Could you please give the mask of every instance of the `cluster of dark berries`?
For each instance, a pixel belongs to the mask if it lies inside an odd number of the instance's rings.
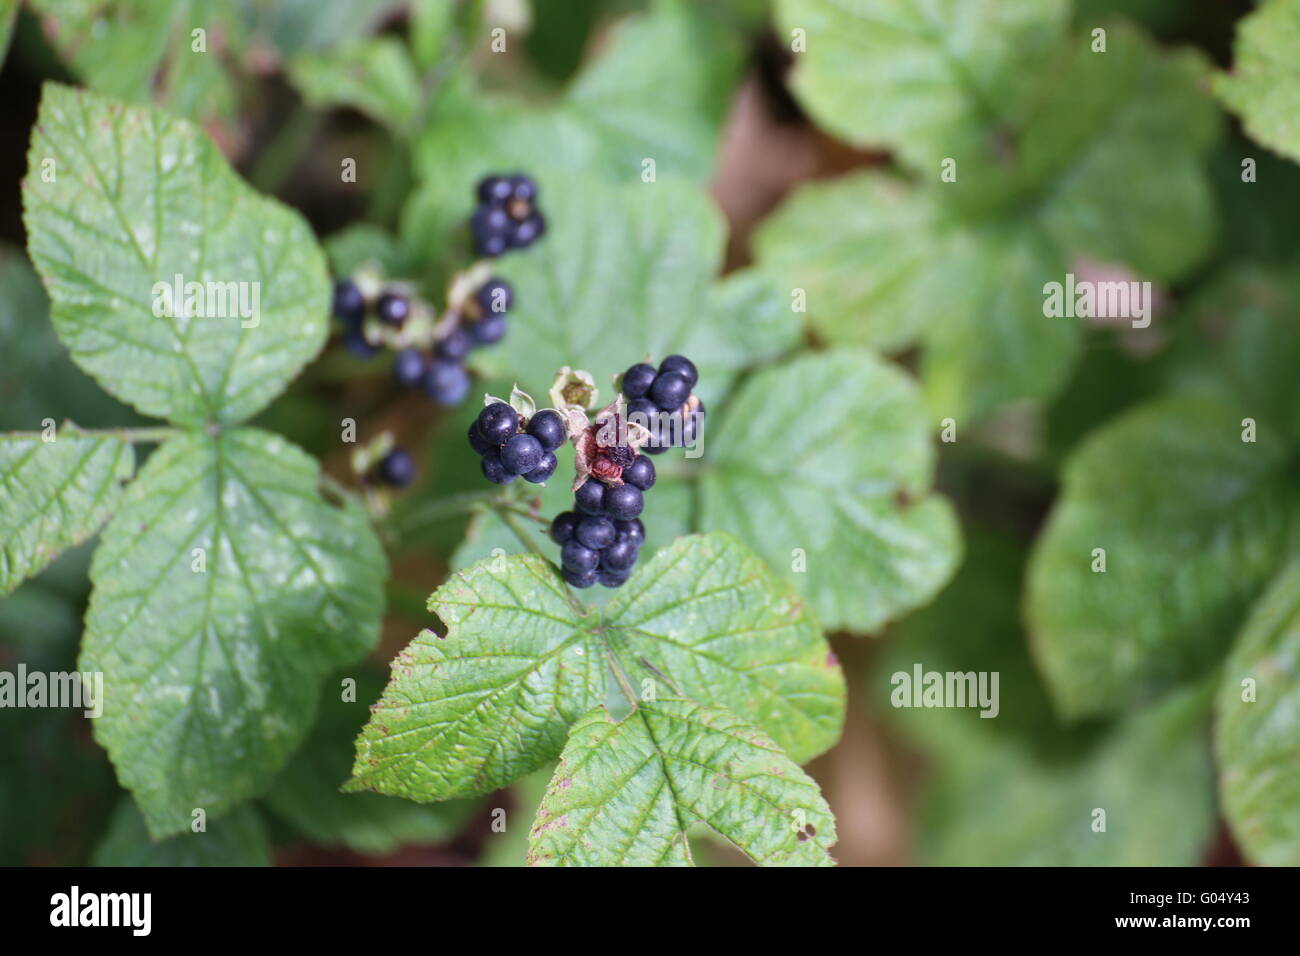
[[[680,355],[670,355],[655,369],[651,364],[639,363],[630,367],[622,376],[621,389],[628,402],[628,419],[651,430],[651,437],[644,447],[649,454],[659,454],[671,447],[692,444],[698,436],[705,410],[703,404],[693,393],[699,373],[690,359]]]
[[[561,513],[551,522],[551,538],[561,547],[561,568],[564,579],[573,587],[586,588],[598,583],[610,588],[619,587],[630,577],[645,538],[645,527],[639,518],[644,506],[643,493],[653,486],[656,475],[653,462],[623,444],[605,449],[605,460],[626,461],[615,473],[607,469],[610,481],[601,480],[592,472],[575,492],[575,510]]]
[[[543,483],[553,475],[557,466],[556,451],[567,439],[567,428],[560,414],[552,409],[542,409],[526,419],[507,403],[499,401],[486,405],[468,431],[469,444],[482,458],[482,472],[488,480],[498,484],[507,484],[521,476],[531,483]]]
[[[523,249],[543,235],[546,227],[545,218],[537,207],[538,188],[535,182],[525,174],[487,176],[478,183],[476,191],[479,204],[469,221],[476,253],[483,256],[497,257],[512,249]]]

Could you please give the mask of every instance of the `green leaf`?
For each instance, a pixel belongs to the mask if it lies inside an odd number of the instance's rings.
[[[1239,845],[1251,860],[1264,865],[1293,866],[1300,862],[1300,780],[1294,771],[1300,756],[1300,737],[1295,716],[1300,705],[1300,562],[1292,560],[1278,575],[1252,613],[1222,671],[1217,701],[1216,750],[1224,811]],[[1248,700],[1245,682],[1252,681]]]
[[[929,601],[947,581],[958,563],[961,542],[954,512],[945,499],[929,494],[935,461],[925,412],[915,388],[903,373],[865,351],[843,349],[809,355],[752,376],[731,400],[720,421],[706,427],[699,524],[703,530],[727,530],[747,542],[810,602],[827,627],[870,634],[892,619]],[[780,454],[772,454],[772,434],[783,435]]]
[[[421,100],[420,79],[404,42],[395,37],[385,36],[361,40],[326,52],[301,54],[289,62],[289,76],[310,105],[318,107],[347,106],[357,109],[401,136],[407,133],[416,116]]]
[[[1267,0],[1238,22],[1232,72],[1215,76],[1214,91],[1226,106],[1241,117],[1247,134],[1260,143],[1296,161],[1300,161],[1300,127],[1296,119],[1300,103],[1300,71],[1296,66],[1294,51],[1300,39],[1300,6],[1293,0]]]
[[[953,710],[928,710],[925,716],[946,727],[947,738],[943,748],[929,758],[935,771],[924,790],[917,824],[919,862],[927,866],[1188,866],[1198,863],[1215,830],[1212,768],[1205,742],[1205,693],[1179,695],[1124,719],[1092,746],[1072,756],[1044,759],[1015,737],[981,731],[977,724],[996,721],[969,721]],[[1105,811],[1105,831],[1094,829],[1100,819],[1096,811]]]
[[[249,807],[240,807],[221,819],[209,822],[204,832],[193,832],[188,829],[174,836],[156,841],[150,835],[140,811],[129,798],[123,798],[115,811],[108,831],[94,853],[93,865],[104,867],[182,867],[267,866],[271,865],[270,850],[263,824],[256,811]]]
[[[52,321],[74,359],[108,391],[144,412],[185,424],[240,421],[263,409],[322,347],[327,336],[329,284],[322,256],[305,221],[295,212],[255,194],[236,176],[199,128],[153,109],[130,108],[94,94],[47,83],[32,142],[23,193],[30,252],[52,300]],[[215,315],[171,318],[155,314],[155,283],[172,286],[178,274],[184,282],[205,282]],[[235,290],[243,293],[244,310],[233,307]]]
[[[1085,320],[1044,317],[1044,285],[1097,262],[1127,267],[1141,278],[1176,280],[1206,256],[1214,237],[1213,200],[1204,161],[1220,130],[1218,115],[1200,87],[1208,65],[1197,53],[1163,53],[1136,29],[1116,23],[1108,28],[1107,53],[1092,53],[1086,36],[1073,37],[1061,47],[1035,83],[1017,82],[1035,93],[1033,107],[1017,117],[1014,128],[989,130],[985,139],[999,143],[991,159],[983,149],[964,153],[950,140],[941,155],[956,159],[955,182],[940,181],[937,158],[911,186],[873,171],[800,187],[757,232],[754,242],[760,268],[788,288],[805,290],[810,324],[829,342],[898,350],[922,344],[922,379],[932,413],[962,421],[986,416],[1008,401],[1049,398],[1064,385],[1078,354]],[[970,16],[1014,9],[1006,2],[962,6]],[[885,101],[874,94],[857,98],[868,110]],[[1030,3],[1013,8],[1025,16],[1046,5]]]
[[[117,508],[121,495],[121,484],[131,478],[134,470],[133,447],[120,437],[84,434],[74,426],[65,425],[48,444],[39,437],[0,436],[0,596],[12,591],[19,583],[47,566],[62,551],[91,537]]]
[[[760,865],[834,866],[828,851],[835,842],[834,820],[815,782],[762,733],[725,710],[684,700],[665,699],[640,705],[620,722],[602,708],[593,709],[574,725],[530,835],[529,865],[626,866],[692,865],[687,833],[692,824],[704,823]]]
[[[722,264],[724,226],[718,211],[702,192],[688,184],[664,182],[618,186],[591,182],[590,177],[556,172],[539,174],[541,206],[565,211],[554,217],[543,242],[499,267],[517,292],[510,333],[500,345],[483,353],[479,365],[495,377],[535,383],[531,391],[538,393],[559,367],[575,364],[592,373],[603,395],[612,398],[612,378],[649,354],[657,361],[672,353],[688,354],[700,369],[699,396],[707,403],[723,395],[737,371],[778,354],[796,344],[800,328],[790,310],[789,293],[771,284],[766,277],[747,272],[737,273],[720,283],[712,281]]]
[[[1038,661],[1060,711],[1069,716],[1105,713],[1199,675],[1222,657],[1226,638],[1280,564],[1296,525],[1295,481],[1286,472],[1290,452],[1275,430],[1260,429],[1256,443],[1242,441],[1242,419],[1251,414],[1251,405],[1224,395],[1175,395],[1143,405],[1095,433],[1079,447],[1064,467],[1062,493],[1035,549],[1029,573],[1026,613]],[[1098,547],[1105,550],[1105,573],[1093,572]]]
[[[252,428],[210,435],[191,433],[168,440],[149,457],[102,537],[91,571],[93,586],[80,669],[106,673],[104,714],[95,722],[95,737],[108,751],[123,786],[132,791],[154,835],[177,833],[189,824],[192,809],[202,807],[213,820],[238,803],[265,790],[310,729],[323,676],[363,656],[376,643],[386,567],[382,551],[358,504],[331,507],[318,494],[319,468],[313,459],[283,440]]]
[[[937,175],[941,159],[985,150],[996,128],[1017,125],[1033,102],[1031,78],[1049,63],[1066,26],[1071,8],[1067,0],[987,0],[978,4],[957,0],[880,0],[870,3],[833,0],[780,0],[776,6],[782,43],[792,43],[794,29],[806,32],[806,52],[797,52],[792,83],[795,92],[820,125],[844,140],[863,146],[888,146],[925,173]]]
[[[303,746],[277,778],[265,799],[272,811],[314,843],[327,846],[343,846],[362,854],[388,854],[402,845],[438,843],[452,838],[477,805],[472,801],[450,801],[429,806],[372,793],[342,794],[338,789],[349,777],[355,739],[369,715],[369,702],[377,698],[383,687],[382,677],[367,668],[354,673],[337,675],[355,680],[354,698],[347,702],[336,684],[327,681],[317,722]]]
[[[813,617],[784,590],[762,563],[729,535],[685,536],[641,566],[604,611],[578,604],[552,565],[534,554],[490,559],[458,572],[431,596],[429,606],[448,628],[445,638],[425,630],[394,661],[392,679],[359,741],[350,789],[370,789],[423,801],[491,791],[557,757],[572,725],[612,690],[608,656],[617,653],[639,687],[712,699],[759,727],[799,760],[807,760],[835,743],[843,720],[843,679]]]

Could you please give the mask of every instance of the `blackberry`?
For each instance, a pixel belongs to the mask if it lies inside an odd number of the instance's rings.
[[[509,239],[509,246],[514,249],[523,249],[530,245],[545,233],[545,218],[539,213],[533,213],[526,218],[516,226]]]
[[[508,471],[502,462],[498,450],[493,448],[482,457],[481,467],[484,477],[496,484],[507,484],[515,480],[517,475]]]
[[[366,305],[364,297],[358,286],[350,280],[344,279],[336,282],[334,289],[332,308],[333,315],[347,323],[359,323],[363,319]]]
[[[525,433],[512,435],[500,450],[500,458],[502,463],[510,473],[517,475],[527,474],[539,466],[545,453],[539,441],[532,436]]]
[[[572,586],[583,589],[593,586],[600,578],[600,574],[594,569],[586,571],[572,571],[566,568],[561,570],[564,580]]]
[[[343,340],[346,348],[353,355],[363,359],[371,358],[380,351],[380,347],[369,342],[364,333],[364,320],[350,321],[345,328]]]
[[[638,546],[629,539],[616,539],[600,551],[600,566],[603,570],[616,571],[629,570],[635,563],[638,556]]]
[[[601,569],[596,576],[597,581],[604,586],[610,588],[616,588],[621,586],[631,577],[631,568],[619,571]]]
[[[503,202],[512,195],[513,187],[509,178],[497,175],[489,175],[480,180],[476,188],[476,194],[479,200],[484,203],[496,201]]]
[[[677,410],[684,404],[691,394],[692,384],[684,372],[670,369],[659,374],[651,385],[649,396],[660,409],[667,411]]]
[[[645,532],[643,523],[638,519],[615,521],[616,535],[616,540],[627,540],[633,542],[638,549],[645,541]]]
[[[507,324],[506,315],[493,313],[486,315],[479,319],[468,324],[466,328],[469,335],[475,345],[481,346],[494,344],[502,339],[506,333]]]
[[[501,255],[508,249],[524,249],[545,233],[545,218],[537,207],[538,187],[531,178],[520,173],[507,177],[496,175],[489,176],[480,181],[476,189],[479,205],[471,216],[470,227],[476,252],[480,255],[493,257]]]
[[[401,448],[395,448],[379,462],[377,471],[379,479],[386,484],[399,488],[406,487],[413,480],[415,473],[415,464],[409,452]]]
[[[465,358],[473,347],[474,343],[469,333],[458,327],[453,329],[445,336],[436,342],[434,349],[435,354],[441,358],[457,362]]]
[[[657,374],[656,370],[650,365],[643,363],[639,363],[630,367],[623,375],[621,383],[622,391],[626,398],[630,400],[642,398],[647,393]]]
[[[481,456],[486,454],[490,451],[495,450],[495,447],[483,439],[478,430],[478,424],[476,420],[475,422],[470,423],[468,430],[468,439],[470,446],[475,452]]]
[[[643,496],[641,490],[633,485],[627,483],[608,488],[604,496],[604,512],[608,517],[619,520],[630,520],[635,518],[642,512],[644,505]]]
[[[587,515],[597,516],[603,513],[604,497],[606,493],[606,486],[598,480],[589,477],[587,481],[576,490],[574,497],[577,510]]]
[[[576,540],[588,548],[597,551],[611,544],[616,539],[616,531],[612,521],[605,517],[591,516],[585,516],[578,524],[575,531]]]
[[[580,519],[579,515],[571,511],[567,511],[559,514],[551,521],[550,532],[552,540],[559,545],[563,545],[573,539],[576,527]]]
[[[484,407],[476,421],[480,436],[488,443],[495,446],[503,445],[513,435],[518,431],[519,416],[513,407],[503,402],[494,402]]]
[[[489,279],[475,292],[475,301],[479,308],[482,316],[507,313],[513,304],[513,292],[511,287],[508,283],[501,279],[494,277]]]
[[[576,539],[567,541],[561,548],[561,564],[564,569],[578,571],[588,571],[593,570],[598,566],[600,559],[598,550],[589,548]]]
[[[646,492],[654,485],[656,478],[656,472],[653,462],[647,457],[639,454],[630,464],[624,467],[621,480]]]
[[[407,348],[398,352],[394,360],[393,370],[394,378],[398,385],[410,388],[420,385],[427,367],[425,358],[417,349]]]
[[[556,411],[549,409],[544,409],[535,413],[529,421],[526,429],[527,433],[538,439],[544,451],[551,452],[560,447],[565,441],[567,437],[567,428],[563,417]]]
[[[548,480],[554,473],[559,463],[553,452],[545,452],[540,463],[531,471],[525,474],[524,478],[531,483],[540,484]]]
[[[411,310],[410,300],[402,295],[394,293],[387,293],[380,296],[376,304],[375,312],[377,317],[387,324],[400,327],[407,319]]]
[[[698,371],[696,367],[690,360],[683,356],[674,354],[664,359],[658,370],[660,374],[669,371],[678,371],[687,377],[690,388],[694,388],[698,381]]]
[[[445,406],[454,406],[463,401],[469,393],[470,383],[469,374],[463,366],[456,362],[441,358],[431,361],[425,371],[423,384],[427,395],[437,404]]]

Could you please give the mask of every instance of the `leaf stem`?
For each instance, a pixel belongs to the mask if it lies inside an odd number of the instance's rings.
[[[501,520],[511,531],[526,549],[541,556],[546,557],[536,542],[518,522],[518,513],[508,504],[498,500],[487,503]]]
[[[619,661],[616,652],[606,643],[607,658],[612,671],[619,685],[633,710],[638,707],[639,702],[631,686],[630,682]]]

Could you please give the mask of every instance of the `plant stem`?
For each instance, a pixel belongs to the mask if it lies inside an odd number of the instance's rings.
[[[488,504],[526,549],[541,556],[545,556],[536,542],[528,533],[526,529],[519,525],[516,512],[508,505],[498,501]]]

